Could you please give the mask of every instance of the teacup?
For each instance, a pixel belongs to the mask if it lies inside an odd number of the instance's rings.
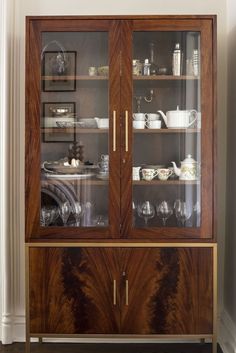
[[[93,76],[97,75],[97,68],[95,67],[89,67],[88,71],[89,75],[89,76]]]
[[[143,179],[147,181],[151,181],[153,179],[157,176],[157,171],[154,169],[142,169],[142,175]]]
[[[133,180],[140,180],[140,171],[141,167],[133,167],[132,170],[132,176]]]
[[[157,175],[160,180],[166,180],[171,176],[169,175],[173,174],[173,171],[167,168],[161,168],[157,170]]]
[[[145,114],[143,113],[134,113],[133,115],[133,119],[136,121],[145,121]]]
[[[101,156],[101,160],[105,161],[109,161],[109,155],[102,154]]]
[[[146,125],[148,129],[160,129],[161,127],[161,120],[149,120],[151,121],[147,121],[145,125]]]
[[[147,121],[153,121],[161,119],[160,118],[160,114],[152,113],[146,113],[145,115],[147,119]]]
[[[136,129],[144,129],[145,127],[145,120],[141,120],[137,121],[139,120],[134,120],[133,123],[133,128]]]

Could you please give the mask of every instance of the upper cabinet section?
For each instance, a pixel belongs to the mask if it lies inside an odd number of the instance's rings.
[[[26,237],[43,240],[56,239],[94,239],[117,238],[152,240],[177,239],[213,239],[214,181],[213,175],[214,159],[214,59],[214,17],[125,17],[86,18],[82,17],[28,18],[27,26],[26,77]]]

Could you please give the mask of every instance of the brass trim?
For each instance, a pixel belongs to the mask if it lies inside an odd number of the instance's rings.
[[[212,351],[213,353],[217,353],[217,317],[218,297],[218,287],[217,264],[218,263],[217,244],[213,249],[213,332],[212,347]]]
[[[118,243],[106,242],[90,242],[92,243],[84,242],[75,242],[67,243],[57,242],[47,243],[39,242],[37,243],[26,243],[25,246],[28,247],[101,247],[101,248],[105,247],[120,248],[118,247],[131,248],[137,248],[141,247],[146,248],[156,247],[158,248],[167,247],[184,248],[182,247],[199,248],[215,248],[217,244],[215,243],[146,243],[148,242],[143,243],[117,242]]]
[[[125,303],[127,307],[129,304],[129,283],[127,278],[126,280],[126,292]]]
[[[116,152],[116,112],[114,109],[113,114],[113,152]]]
[[[26,314],[26,342],[25,349],[26,353],[30,353],[30,325],[29,300],[29,249],[27,246],[25,249],[25,296]]]
[[[126,109],[125,114],[125,152],[128,152],[128,147],[129,149],[128,142],[128,112]]]
[[[115,307],[117,303],[116,298],[117,286],[116,285],[116,281],[114,278],[113,283],[113,304]]]
[[[173,339],[177,340],[188,339],[195,339],[199,340],[203,338],[206,339],[212,339],[213,335],[208,334],[186,335],[157,335],[155,334],[149,335],[123,334],[93,334],[43,334],[35,333],[30,335],[33,339],[34,337],[57,338],[110,338],[117,339],[115,338],[140,339],[146,339],[144,338],[153,339],[151,338],[156,339],[154,338],[161,339]]]

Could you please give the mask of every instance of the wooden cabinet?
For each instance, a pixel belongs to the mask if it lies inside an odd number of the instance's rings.
[[[212,333],[213,327],[212,305],[213,299],[213,281],[212,268],[213,254],[211,248],[115,248],[86,248],[68,247],[61,248],[31,248],[29,253],[30,277],[30,333],[35,334],[133,334],[146,335],[150,334],[185,335],[208,335]]]
[[[215,164],[216,78],[216,17],[208,16],[182,16],[28,17],[26,28],[26,140],[25,219],[27,260],[27,338],[29,344],[30,337],[72,337],[69,335],[121,335],[125,337],[139,336],[211,338],[216,349],[216,279],[215,192],[214,168]]]

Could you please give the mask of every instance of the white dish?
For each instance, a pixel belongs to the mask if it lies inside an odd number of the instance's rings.
[[[72,179],[76,180],[81,179],[88,179],[94,176],[94,174],[93,173],[79,174],[55,174],[45,173],[46,178],[53,179]]]

